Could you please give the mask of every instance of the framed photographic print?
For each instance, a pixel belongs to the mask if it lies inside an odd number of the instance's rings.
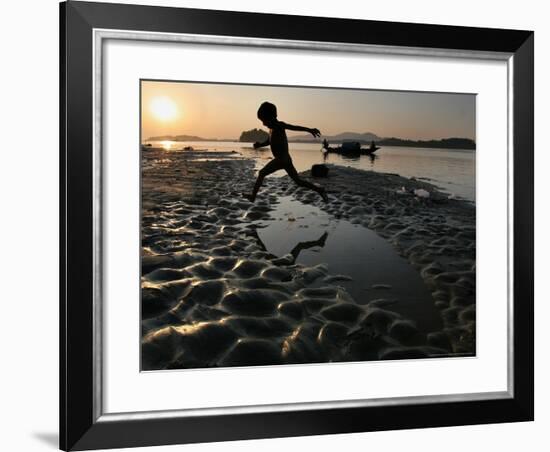
[[[533,420],[533,32],[69,1],[61,4],[61,387],[60,446],[64,451]]]

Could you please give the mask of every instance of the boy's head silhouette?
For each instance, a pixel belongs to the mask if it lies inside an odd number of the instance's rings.
[[[262,121],[265,126],[269,127],[276,121],[277,117],[277,109],[275,105],[269,102],[263,102],[260,106],[257,113],[257,117]]]

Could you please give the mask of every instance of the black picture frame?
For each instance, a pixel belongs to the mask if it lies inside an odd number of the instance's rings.
[[[60,449],[77,450],[326,434],[473,424],[529,421],[534,419],[534,311],[534,199],[533,180],[534,158],[534,34],[526,31],[263,14],[69,1],[60,5],[60,143]],[[457,400],[438,403],[410,403],[378,406],[221,415],[131,419],[103,421],[94,411],[94,323],[93,286],[94,266],[93,251],[94,227],[92,155],[93,93],[93,33],[94,28],[280,39],[472,51],[502,52],[513,58],[512,118],[514,155],[513,160],[513,262],[511,266],[513,286],[513,379],[510,397],[486,400]]]

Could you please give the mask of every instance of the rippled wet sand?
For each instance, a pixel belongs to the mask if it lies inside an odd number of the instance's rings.
[[[324,206],[316,194],[299,189],[287,178],[268,178],[255,204],[242,199],[241,192],[249,192],[254,181],[253,162],[228,153],[179,152],[143,151],[142,181],[142,370],[412,358],[473,354],[475,341],[475,228],[475,209],[457,201],[425,201],[396,191],[404,184],[431,188],[427,184],[402,178],[340,168],[331,168],[331,177],[323,181],[331,194],[331,202]],[[392,310],[393,300],[386,299],[376,290],[360,303],[353,299],[342,283],[349,276],[331,273],[330,262],[308,265],[298,263],[294,254],[276,255],[271,253],[259,238],[258,229],[266,221],[273,221],[271,215],[282,195],[322,207],[336,222],[340,218],[370,228],[391,242],[396,250],[418,269],[432,296],[431,302],[441,311],[441,329],[427,334],[412,320]]]

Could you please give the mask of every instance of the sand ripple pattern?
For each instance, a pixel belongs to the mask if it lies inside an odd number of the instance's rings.
[[[331,168],[333,176],[325,180],[333,201],[324,207],[335,216],[350,218],[374,229],[389,240],[419,269],[441,307],[446,330],[424,336],[412,322],[385,308],[384,300],[373,300],[365,305],[358,305],[338,283],[339,276],[331,275],[326,264],[308,267],[295,263],[293,256],[274,256],[264,249],[255,232],[258,223],[269,214],[279,195],[293,195],[304,202],[318,203],[316,195],[297,188],[286,178],[270,179],[254,205],[243,200],[240,193],[249,191],[254,178],[252,161],[220,155],[212,162],[199,152],[179,153],[151,150],[144,153],[142,203],[142,369],[147,370],[413,358],[444,356],[454,353],[471,353],[475,330],[475,306],[472,252],[475,257],[475,239],[461,220],[456,226],[440,226],[432,208],[445,217],[449,204],[424,205],[395,193],[393,182],[384,181],[384,189],[373,191],[369,184],[357,185],[366,173]],[[450,234],[450,227],[456,228],[456,233]],[[403,184],[402,177],[394,185]]]

